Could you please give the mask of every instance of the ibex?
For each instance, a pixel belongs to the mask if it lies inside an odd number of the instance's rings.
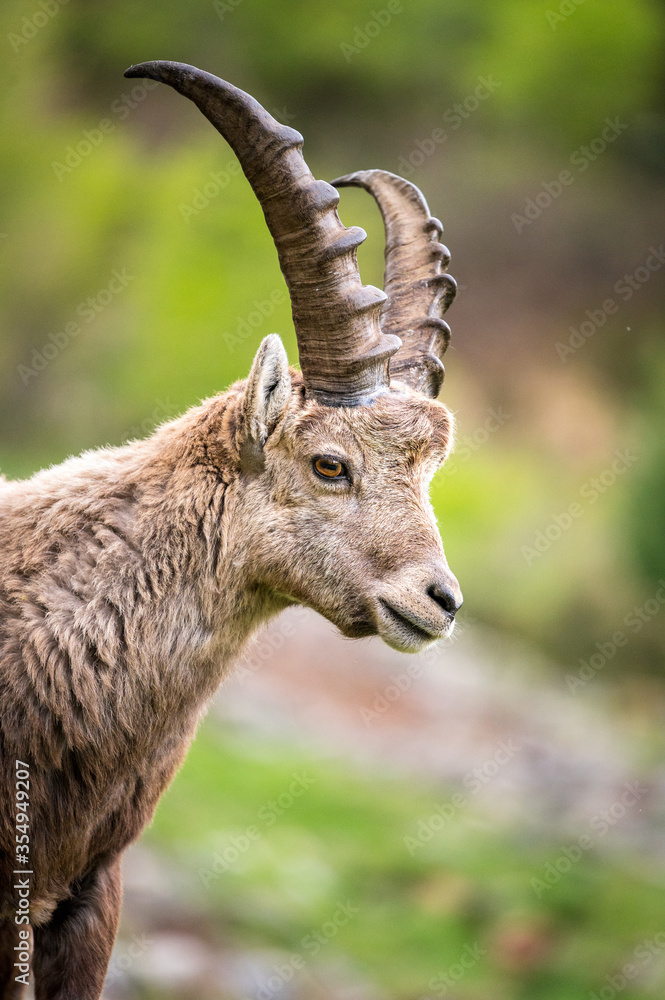
[[[131,67],[125,75],[162,81],[191,99],[231,145],[263,209],[291,298],[301,370],[290,369],[282,342],[275,333],[263,339],[247,379],[158,428],[149,439],[87,453],[19,482],[0,481],[0,765],[3,802],[0,819],[0,993],[3,1000],[20,997],[32,966],[37,1000],[95,1000],[100,997],[120,914],[120,855],[144,828],[183,757],[207,702],[255,629],[290,604],[306,605],[327,618],[347,637],[380,636],[397,651],[414,652],[451,632],[462,597],[449,569],[428,497],[429,480],[452,448],[453,418],[438,396],[450,330],[440,316],[454,297],[455,283],[445,272],[450,254],[437,240],[442,230],[416,186],[386,171],[367,170],[337,179],[335,186],[359,185],[376,197],[386,229],[385,293],[361,283],[355,254],[366,233],[339,222],[336,188],[313,178],[302,156],[302,135],[276,121],[250,96],[214,76],[184,64],[159,61]]]

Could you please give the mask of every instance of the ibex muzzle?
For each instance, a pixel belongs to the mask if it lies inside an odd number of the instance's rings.
[[[302,370],[290,369],[281,340],[273,333],[262,342],[247,379],[161,427],[147,440],[83,455],[22,482],[0,483],[0,1000],[21,995],[13,961],[28,948],[27,914],[34,937],[33,969],[38,1000],[99,1000],[117,926],[121,897],[120,858],[127,845],[139,835],[183,757],[205,704],[256,628],[289,604],[301,603],[317,610],[351,638],[378,634],[395,649],[414,652],[451,632],[462,594],[447,565],[428,495],[429,481],[452,447],[453,417],[438,399],[449,329],[441,317],[456,291],[437,223],[416,187],[392,174],[372,169],[335,181],[365,187],[378,200],[386,230],[385,292],[361,284],[355,252],[366,234],[339,222],[336,188],[313,178],[301,156],[302,136],[277,122],[252,98],[221,80],[181,63],[153,62],[128,69],[127,76],[159,79],[192,99],[233,147],[265,213],[289,290]],[[30,810],[19,844],[14,823],[17,764],[28,775]],[[19,851],[29,886],[15,886]]]

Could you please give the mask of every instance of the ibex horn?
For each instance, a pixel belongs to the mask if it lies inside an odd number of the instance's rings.
[[[280,265],[289,290],[303,376],[309,394],[328,406],[361,406],[389,387],[389,360],[402,344],[398,336],[383,333],[378,320],[386,297],[378,288],[362,285],[356,259],[358,245],[367,237],[362,228],[344,228],[336,211],[339,193],[325,181],[315,180],[301,155],[303,137],[292,128],[279,124],[256,100],[223,80],[184,63],[153,61],[130,67],[125,77],[148,77],[168,84],[180,93],[190,98],[231,145],[260,203],[279,255]]]
[[[441,359],[450,341],[450,327],[441,317],[454,299],[457,287],[454,279],[445,273],[451,254],[439,241],[443,228],[441,223],[431,216],[424,196],[414,184],[390,172],[379,170],[366,170],[340,177],[332,182],[337,187],[354,185],[365,188],[375,197],[382,215],[386,232],[384,290],[388,298],[379,322],[385,335],[399,335],[403,345],[390,362],[390,374],[405,381],[415,389],[431,397],[437,396],[444,378],[444,369]]]

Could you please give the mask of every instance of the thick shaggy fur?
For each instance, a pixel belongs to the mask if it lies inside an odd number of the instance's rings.
[[[88,453],[20,482],[0,482],[0,998],[20,996],[11,966],[15,935],[14,760],[30,763],[31,875],[30,921],[34,932],[34,970],[37,1000],[95,1000],[99,997],[117,926],[120,901],[119,858],[152,816],[156,803],[180,764],[206,704],[253,630],[291,602],[315,607],[350,637],[380,633],[391,645],[412,651],[451,629],[452,617],[426,589],[441,580],[455,590],[427,497],[427,482],[450,448],[451,418],[445,407],[396,383],[370,407],[335,410],[307,399],[299,374],[289,370],[279,338],[270,337],[263,343],[248,379],[157,430],[148,440]],[[350,472],[344,483],[322,481],[311,469],[314,455],[341,455]]]

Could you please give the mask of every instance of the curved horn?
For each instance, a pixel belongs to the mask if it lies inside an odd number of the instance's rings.
[[[297,131],[280,124],[250,96],[221,79],[185,64],[154,60],[127,69],[125,77],[147,77],[166,83],[191,100],[231,145],[259,201],[278,252],[281,269],[289,289],[302,371],[308,391],[326,405],[361,405],[389,386],[389,359],[401,345],[399,338],[383,334],[378,320],[386,296],[379,289],[361,284],[356,258],[358,245],[367,237],[363,229],[343,227],[336,210],[340,195],[329,184],[314,179],[301,154],[303,139]]]
[[[381,319],[382,330],[389,335],[398,334],[404,345],[390,363],[391,374],[402,379],[424,394],[436,397],[443,381],[444,369],[441,358],[449,343],[450,329],[441,317],[453,300],[456,292],[456,281],[445,272],[450,260],[450,252],[438,241],[443,229],[442,224],[431,216],[424,196],[414,184],[390,172],[379,170],[366,170],[335,179],[332,183],[338,187],[355,185],[364,188],[374,196],[382,214],[386,235],[384,289],[388,297]]]

